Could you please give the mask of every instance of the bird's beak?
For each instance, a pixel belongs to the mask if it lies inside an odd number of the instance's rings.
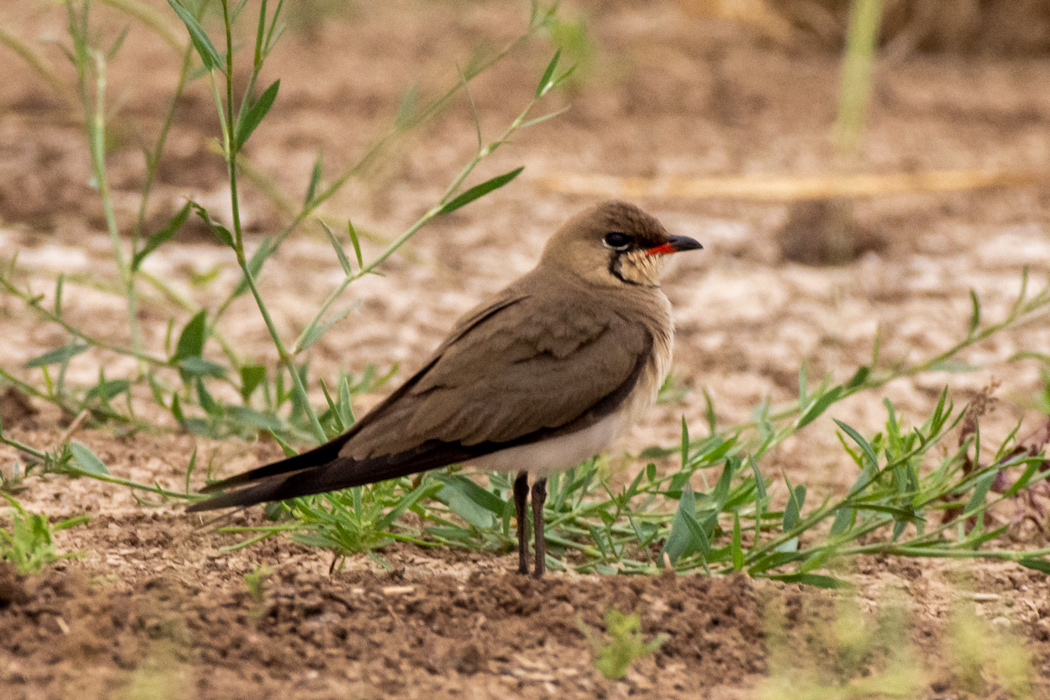
[[[667,254],[691,250],[702,249],[703,247],[700,243],[691,238],[683,236],[671,236],[666,243],[647,250],[647,255],[658,255]]]

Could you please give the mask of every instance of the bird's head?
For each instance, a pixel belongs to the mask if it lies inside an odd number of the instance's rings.
[[[664,257],[671,253],[702,248],[701,244],[691,238],[670,235],[657,219],[631,204],[621,201],[612,200],[603,202],[576,215],[562,226],[549,240],[542,255],[541,264],[562,267],[589,282],[601,286],[637,285],[652,287],[658,285]]]

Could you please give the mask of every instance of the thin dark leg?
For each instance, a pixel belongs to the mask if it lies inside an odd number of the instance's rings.
[[[547,493],[546,489],[547,479],[543,477],[534,483],[532,489],[532,503],[535,540],[535,578],[541,578],[545,571],[545,558],[546,554],[543,511]]]
[[[513,489],[516,513],[519,559],[519,566],[518,573],[527,575],[529,571],[528,561],[529,553],[527,534],[527,524],[526,505],[529,489],[527,472],[523,471],[518,473],[517,477],[514,482]]]

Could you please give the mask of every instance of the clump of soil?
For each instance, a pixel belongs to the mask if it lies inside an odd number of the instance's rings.
[[[856,222],[853,216],[853,202],[846,199],[825,199],[797,203],[789,209],[788,219],[775,235],[783,257],[787,260],[813,266],[848,264],[867,252],[877,252],[886,248],[886,241],[876,233]]]

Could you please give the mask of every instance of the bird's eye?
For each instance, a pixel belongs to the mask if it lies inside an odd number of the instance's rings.
[[[605,245],[615,250],[620,251],[626,250],[631,245],[632,241],[631,237],[624,233],[620,232],[610,232],[604,238]]]

